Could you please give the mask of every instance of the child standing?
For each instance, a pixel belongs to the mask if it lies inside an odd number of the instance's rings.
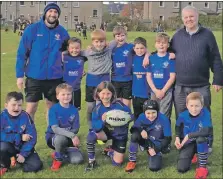
[[[126,148],[127,141],[128,135],[128,129],[129,123],[122,126],[114,127],[109,125],[105,122],[106,112],[115,109],[122,110],[131,114],[130,108],[125,105],[120,101],[116,101],[116,95],[115,90],[113,86],[110,82],[102,81],[98,86],[95,92],[95,98],[101,102],[94,109],[92,116],[92,130],[88,132],[87,141],[87,147],[89,162],[85,170],[90,171],[94,169],[97,165],[95,158],[95,145],[97,140],[101,140],[105,142],[110,139],[112,139],[112,145],[110,151],[104,151],[106,155],[110,156],[112,160],[112,166],[120,166],[123,161]]]
[[[198,179],[203,178],[201,179],[206,179],[208,174],[208,170],[206,166],[208,157],[208,138],[210,134],[212,126],[211,119],[211,115],[208,109],[204,107],[204,100],[200,93],[196,92],[192,92],[187,96],[186,100],[186,104],[187,110],[179,114],[179,116],[177,120],[175,130],[176,128],[176,136],[175,145],[179,152],[179,156],[177,166],[177,170],[182,173],[187,172],[190,168],[192,158],[197,152],[198,158],[198,165],[196,171],[195,178]]]
[[[132,89],[133,101],[132,99],[133,105],[135,121],[138,118],[141,113],[143,113],[143,105],[146,100],[148,100],[149,96],[149,87],[147,82],[146,77],[147,68],[145,68],[142,66],[143,62],[146,52],[147,44],[145,39],[141,37],[139,37],[135,39],[134,44],[134,53],[131,58],[133,62],[132,67],[133,78]]]
[[[130,107],[131,103],[132,95],[132,61],[127,57],[129,57],[129,53],[133,48],[133,44],[129,43],[126,42],[127,38],[127,31],[121,26],[116,26],[113,30],[113,34],[114,38],[117,43],[117,46],[113,49],[112,54],[112,70],[111,79],[112,83],[114,86],[117,94],[117,98],[118,98],[126,105]]]
[[[129,148],[129,161],[125,169],[126,172],[131,172],[135,169],[136,165],[136,155],[138,150],[138,146],[139,144],[144,151],[145,148],[147,152],[149,157],[148,156],[149,164],[149,169],[152,171],[157,171],[161,169],[162,167],[162,150],[166,148],[171,142],[171,126],[169,121],[167,117],[163,114],[159,112],[159,106],[156,100],[146,100],[143,106],[143,112],[135,122],[130,131],[132,133],[131,138],[131,140]]]
[[[112,65],[112,61],[111,57],[112,49],[116,46],[116,42],[114,41],[110,42],[108,47],[107,45],[106,47],[106,35],[104,31],[100,29],[95,29],[91,34],[92,46],[91,50],[88,50],[82,51],[82,55],[86,56],[88,60],[88,69],[86,77],[86,92],[87,112],[87,117],[89,124],[89,129],[93,128],[92,127],[91,122],[92,111],[96,104],[96,102],[94,98],[94,92],[97,86],[103,81],[110,81],[110,73]]]
[[[0,164],[0,176],[4,175],[5,172],[9,170],[11,163],[14,167],[16,164],[15,157],[18,163],[23,164],[23,172],[36,172],[42,169],[43,164],[34,148],[36,144],[37,140],[37,135],[35,126],[29,114],[22,110],[23,97],[22,93],[14,92],[8,93],[6,98],[5,109],[1,113],[1,118],[0,116],[1,124],[0,153],[1,153]],[[12,158],[12,164],[10,159],[10,158]]]
[[[151,99],[157,100],[159,102],[160,106],[160,112],[164,114],[170,119],[172,110],[173,98],[172,94],[173,92],[173,84],[175,80],[176,73],[175,72],[175,60],[168,59],[170,54],[166,51],[169,45],[169,37],[167,34],[163,33],[158,33],[156,37],[155,47],[157,51],[158,52],[154,54],[149,57],[149,64],[147,76],[147,80],[150,87],[152,91],[151,95]]]
[[[61,166],[63,161],[67,161],[73,164],[78,164],[82,162],[83,158],[82,154],[78,148],[80,143],[79,139],[77,135],[80,127],[79,120],[79,116],[77,108],[70,104],[72,97],[72,86],[65,83],[61,83],[63,84],[58,85],[56,89],[56,96],[59,102],[52,106],[49,111],[49,124],[46,133],[46,141],[48,146],[56,151],[52,153],[53,162],[51,168],[52,171],[58,171]]]
[[[84,70],[84,64],[87,60],[87,58],[83,56],[80,55],[81,49],[81,40],[77,38],[73,37],[68,40],[68,48],[67,46],[68,53],[65,54],[64,52],[63,57],[63,79],[65,82],[73,87],[73,90],[71,104],[73,104],[79,111],[81,108],[81,82]]]

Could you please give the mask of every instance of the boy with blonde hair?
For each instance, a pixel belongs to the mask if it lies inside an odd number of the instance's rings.
[[[157,51],[158,52],[154,54],[149,57],[149,63],[147,76],[147,80],[150,87],[152,91],[151,94],[151,99],[156,100],[159,102],[160,106],[160,112],[164,114],[170,119],[171,116],[173,96],[172,94],[173,90],[173,84],[175,80],[176,73],[175,72],[175,60],[174,60],[169,59],[170,54],[166,51],[169,45],[169,36],[165,33],[157,33],[156,39],[155,42],[155,47]]]
[[[208,174],[208,170],[206,166],[208,157],[208,138],[211,132],[212,124],[211,119],[211,115],[209,111],[204,105],[204,99],[202,95],[198,92],[192,92],[187,96],[186,100],[186,104],[187,110],[179,114],[176,124],[175,130],[176,134],[175,146],[179,151],[179,156],[177,164],[177,168],[178,172],[185,173],[190,169],[192,157],[197,153],[198,157],[198,166],[197,166],[195,178],[198,179],[203,178],[201,179],[206,179]]]
[[[131,103],[132,95],[132,62],[130,58],[129,57],[130,53],[133,49],[133,44],[125,42],[127,41],[127,32],[123,26],[115,26],[113,30],[113,34],[114,38],[117,43],[117,46],[113,49],[112,58],[112,71],[111,80],[113,85],[114,85],[117,95],[118,98],[126,105],[130,107]]]
[[[83,160],[83,156],[78,148],[80,143],[79,139],[77,135],[80,127],[78,109],[70,103],[72,96],[73,87],[65,83],[62,83],[56,87],[56,96],[59,102],[55,104],[50,108],[49,113],[49,124],[46,133],[46,141],[48,146],[56,151],[52,153],[53,162],[51,168],[52,171],[58,171],[64,161],[68,161],[69,163],[76,164],[80,164]]]
[[[89,129],[91,130],[92,128],[91,119],[93,108],[94,108],[96,104],[96,100],[94,98],[94,92],[97,86],[103,81],[110,81],[110,73],[112,65],[112,60],[111,56],[113,48],[117,45],[115,41],[110,42],[107,46],[106,39],[106,35],[104,31],[100,29],[97,29],[92,32],[91,33],[91,38],[92,42],[91,46],[91,50],[86,50],[81,52],[83,53],[80,53],[88,58],[88,68],[86,78],[86,92],[87,112],[87,117],[89,124]]]

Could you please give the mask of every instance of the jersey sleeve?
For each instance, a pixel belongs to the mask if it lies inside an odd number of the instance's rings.
[[[104,126],[104,122],[103,122],[99,113],[97,109],[97,106],[96,106],[92,113],[92,126],[93,130],[95,130],[97,132],[101,131]]]
[[[164,116],[163,119],[163,128],[164,136],[167,137],[172,136],[171,127],[170,122],[168,118]]]
[[[205,116],[203,122],[203,127],[212,127],[211,114],[206,107],[205,109],[204,107]]]
[[[170,73],[175,73],[176,72],[175,67],[175,60],[169,60],[170,65],[169,63],[170,67]]]
[[[25,157],[29,157],[28,156],[31,152],[33,148],[34,148],[37,141],[37,134],[35,126],[30,116],[27,113],[27,119],[26,128],[24,132],[24,134],[28,134],[32,136],[32,138],[28,141],[23,143],[23,144],[20,150],[20,154]]]
[[[71,131],[72,132],[75,134],[77,134],[79,130],[80,126],[80,124],[79,113],[77,109],[75,109],[76,111],[75,119],[72,126]]]
[[[49,111],[48,118],[49,122],[49,126],[51,126],[55,125],[59,126],[59,122],[56,117],[55,108],[53,107],[51,107]]]

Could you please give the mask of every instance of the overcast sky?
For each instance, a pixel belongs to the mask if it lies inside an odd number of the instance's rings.
[[[127,4],[129,2],[113,2],[116,3]],[[103,2],[103,4],[109,4],[109,2],[105,2],[107,1]]]

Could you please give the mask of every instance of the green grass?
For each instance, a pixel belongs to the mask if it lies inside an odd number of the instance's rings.
[[[82,109],[80,112],[80,116],[81,126],[79,134],[81,141],[81,149],[84,154],[85,159],[85,163],[80,165],[64,165],[59,172],[54,173],[49,170],[51,164],[51,160],[50,156],[51,150],[47,147],[45,139],[46,121],[45,117],[46,111],[44,101],[40,101],[35,121],[38,135],[38,141],[36,147],[36,149],[40,156],[44,164],[44,169],[37,173],[23,173],[20,167],[17,167],[4,175],[4,178],[194,178],[195,170],[195,166],[192,166],[191,170],[185,174],[179,174],[176,170],[176,164],[178,153],[174,146],[173,147],[174,139],[172,142],[172,150],[170,154],[164,155],[163,160],[163,168],[160,172],[154,173],[148,170],[147,156],[146,152],[138,152],[138,159],[137,168],[133,173],[129,174],[124,172],[124,168],[126,165],[128,157],[128,153],[126,152],[124,165],[120,168],[116,168],[112,166],[110,160],[100,154],[101,150],[104,146],[96,146],[96,158],[101,167],[94,171],[86,174],[84,173],[84,169],[87,163],[87,155],[85,142],[88,131],[88,128],[86,116],[85,91],[85,77],[82,82]],[[8,91],[17,90],[15,74],[15,65],[17,48],[19,43],[20,37],[19,37],[11,31],[7,33],[1,30],[1,109],[4,109],[4,99]],[[214,134],[215,138],[213,148],[213,153],[210,157],[208,166],[210,173],[209,178],[222,178],[222,103],[222,92],[216,93],[212,89],[212,114],[214,129]],[[154,50],[154,45],[155,33],[147,32],[129,32],[128,37],[129,41],[133,41],[136,37],[140,36],[146,38],[149,50]],[[219,32],[214,32],[220,49],[222,49],[222,32],[218,31]],[[82,40],[83,44],[83,48],[90,44],[90,40]],[[172,121],[172,129],[174,129],[175,119],[174,113],[173,112]],[[107,33],[108,40],[112,40],[112,33]],[[78,36],[74,32],[70,32],[70,36]],[[169,32],[170,36],[175,32]]]

